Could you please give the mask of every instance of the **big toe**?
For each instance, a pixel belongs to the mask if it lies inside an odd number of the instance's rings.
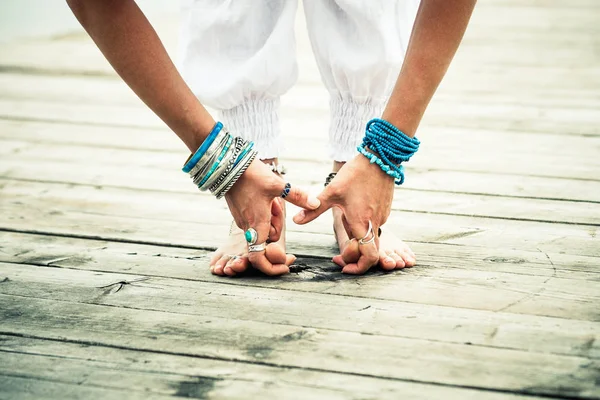
[[[224,274],[230,276],[234,276],[247,270],[249,265],[248,257],[236,257],[229,260],[225,266],[223,270]]]

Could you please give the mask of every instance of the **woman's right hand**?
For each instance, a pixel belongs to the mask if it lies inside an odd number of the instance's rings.
[[[237,226],[244,231],[252,228],[256,230],[258,237],[256,244],[266,243],[267,239],[271,241],[277,241],[282,233],[284,222],[283,213],[272,213],[272,203],[275,198],[280,197],[286,185],[286,181],[276,175],[264,164],[258,160],[254,160],[249,167],[228,192],[225,197],[229,208]],[[260,252],[249,252],[248,257],[251,264],[257,269],[270,276],[281,275],[289,272],[289,267],[284,264],[272,264],[266,256],[265,251]],[[312,210],[319,208],[320,202],[316,197],[311,197],[304,191],[292,185],[290,191],[285,200],[302,208]]]

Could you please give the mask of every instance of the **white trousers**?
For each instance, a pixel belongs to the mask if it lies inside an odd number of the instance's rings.
[[[184,78],[202,103],[219,110],[219,117],[231,132],[254,141],[261,158],[278,157],[280,149],[279,103],[281,95],[287,92],[297,80],[298,73],[295,52],[294,21],[299,0],[183,0],[183,21],[180,42],[180,68]],[[303,0],[309,36],[322,80],[330,95],[331,121],[329,139],[331,157],[337,161],[347,161],[355,155],[357,146],[362,140],[366,122],[371,118],[380,117],[392,90],[402,64],[420,0]]]

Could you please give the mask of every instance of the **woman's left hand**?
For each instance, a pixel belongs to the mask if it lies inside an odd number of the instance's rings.
[[[382,171],[377,165],[373,164],[365,157],[360,154],[343,166],[332,181],[318,197],[321,203],[319,208],[312,210],[303,210],[293,217],[296,224],[305,224],[313,220],[332,207],[339,207],[342,211],[344,224],[349,237],[355,239],[346,248],[342,255],[346,264],[341,272],[352,274],[364,274],[369,268],[378,263],[379,257],[378,251],[379,243],[378,231],[380,226],[386,222],[390,213],[394,190],[394,179]],[[369,221],[371,222],[375,240],[371,243],[359,244],[357,240],[364,237],[368,233]]]

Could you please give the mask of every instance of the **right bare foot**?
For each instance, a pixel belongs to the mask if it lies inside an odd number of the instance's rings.
[[[243,231],[234,224],[232,228],[227,242],[216,250],[210,261],[210,269],[211,273],[221,276],[233,276],[245,272],[251,265],[248,259],[247,245]],[[273,265],[273,269],[274,275],[279,275],[285,273],[296,259],[294,255],[285,253],[285,231],[281,233],[279,241],[270,243],[266,246],[266,257]],[[284,203],[283,199],[278,199],[274,200]]]

